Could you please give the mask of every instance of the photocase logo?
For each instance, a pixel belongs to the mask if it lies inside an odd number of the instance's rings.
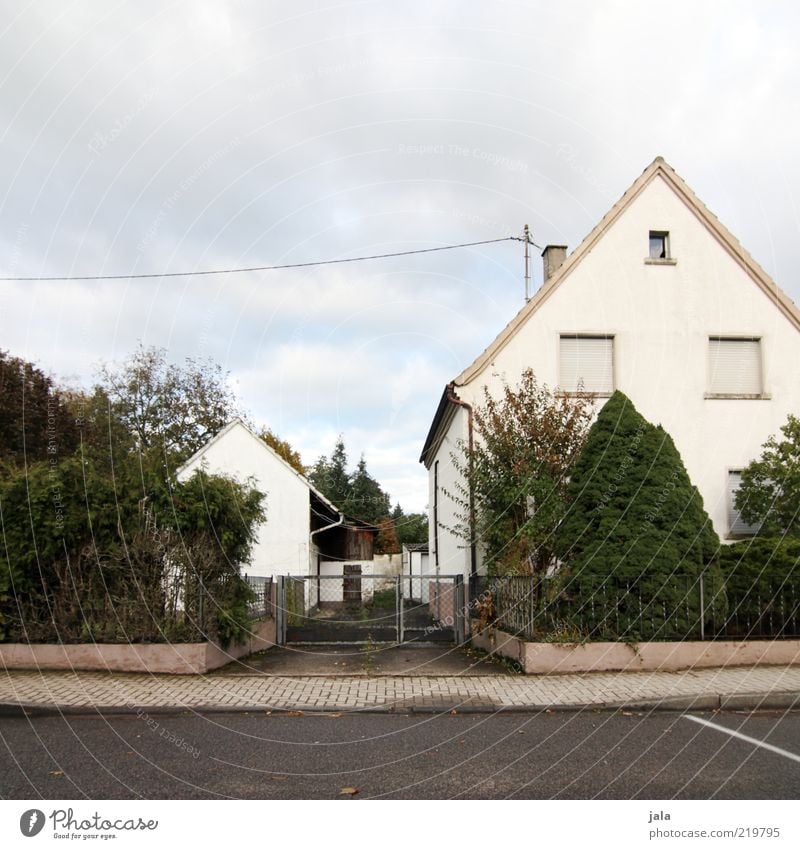
[[[37,836],[44,826],[45,822],[45,815],[40,809],[30,809],[23,813],[20,819],[20,829],[23,835],[30,837]]]

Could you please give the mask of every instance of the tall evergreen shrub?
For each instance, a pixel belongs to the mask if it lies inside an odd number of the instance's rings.
[[[692,484],[674,442],[666,431],[643,418],[624,394],[616,391],[601,411],[574,466],[568,489],[569,510],[558,531],[558,553],[565,567],[566,614],[591,639],[683,639],[696,636],[700,622],[700,574],[705,570],[705,597],[707,613],[724,604],[715,556],[719,542],[698,490]]]

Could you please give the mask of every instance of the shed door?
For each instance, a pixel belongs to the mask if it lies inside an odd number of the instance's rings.
[[[343,566],[343,599],[345,604],[360,604],[362,599],[361,588],[361,564],[357,563],[345,563]]]

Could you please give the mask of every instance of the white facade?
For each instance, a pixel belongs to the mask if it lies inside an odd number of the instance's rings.
[[[259,526],[250,562],[241,569],[251,577],[265,577],[290,574],[300,575],[309,573],[310,515],[310,484],[239,420],[234,420],[189,460],[178,472],[178,480],[185,480],[201,468],[211,474],[221,474],[232,477],[241,483],[249,483],[264,494],[266,521]]]
[[[664,161],[657,159],[481,356],[451,384],[457,398],[473,406],[482,404],[484,387],[499,395],[504,379],[513,386],[525,368],[532,367],[539,382],[562,388],[580,371],[606,390],[618,389],[628,395],[643,416],[669,431],[721,539],[731,539],[730,476],[760,454],[761,445],[785,423],[788,412],[800,412],[800,312]],[[440,528],[430,528],[430,552],[443,571],[471,569],[469,548],[445,529],[455,523],[455,503],[442,492],[457,483],[451,455],[459,439],[468,439],[467,409],[451,404],[441,407],[422,456],[429,473],[431,515],[437,510]],[[591,337],[592,360],[575,365],[575,337]],[[650,259],[649,235],[666,234],[666,258]],[[611,354],[609,371],[597,358]]]

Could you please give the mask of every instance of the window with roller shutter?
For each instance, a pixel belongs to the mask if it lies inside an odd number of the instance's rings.
[[[595,393],[600,396],[610,396],[614,390],[613,345],[614,337],[610,335],[573,335],[561,334],[560,339],[560,376],[559,385],[562,392],[571,393],[582,391]]]
[[[763,398],[761,339],[755,337],[739,338],[711,336],[709,340],[709,373],[707,398]]]

